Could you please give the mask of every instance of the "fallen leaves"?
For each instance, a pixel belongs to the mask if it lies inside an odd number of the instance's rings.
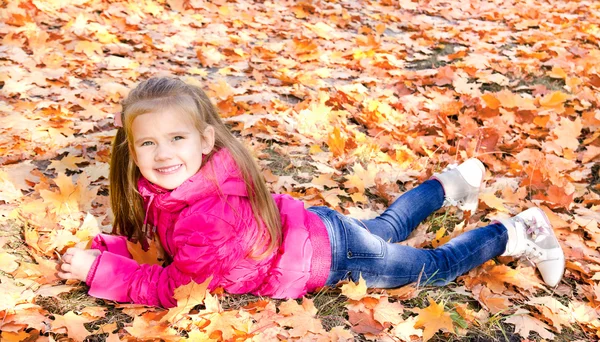
[[[439,334],[462,333],[458,323],[448,325],[447,316],[459,315],[469,327],[485,324],[488,314],[495,314],[525,339],[534,332],[547,338],[576,324],[588,333],[598,335],[600,239],[599,197],[600,115],[598,99],[598,26],[590,21],[599,9],[590,4],[587,18],[570,15],[579,10],[577,2],[519,3],[504,2],[493,6],[462,6],[458,0],[442,6],[434,2],[347,1],[282,4],[183,0],[127,2],[96,1],[79,3],[17,0],[0,4],[0,191],[0,340],[14,341],[41,337],[83,339],[86,334],[108,334],[107,340],[163,338],[197,340],[353,339],[358,332],[372,339],[413,340]],[[460,278],[467,294],[483,308],[478,311],[438,299],[424,304],[426,288],[409,287],[370,294],[363,280],[340,287],[349,319],[330,329],[324,329],[321,305],[310,298],[278,304],[265,298],[236,309],[222,307],[218,296],[204,293],[201,284],[188,291],[187,303],[172,313],[146,308],[119,308],[134,319],[123,328],[106,324],[94,331],[82,330],[83,322],[99,315],[70,311],[52,322],[50,314],[36,303],[36,296],[65,296],[75,285],[60,284],[54,273],[60,253],[72,246],[85,247],[96,233],[110,231],[107,189],[109,146],[114,134],[113,118],[132,86],[150,75],[177,75],[205,89],[227,122],[257,157],[272,190],[305,200],[309,205],[326,205],[365,219],[373,217],[398,195],[425,180],[444,163],[478,156],[489,169],[478,212],[463,220],[464,225],[429,231],[419,227],[411,244],[440,246],[462,229],[484,224],[479,218],[507,217],[533,205],[544,205],[567,256],[567,275],[573,289],[558,288],[554,295],[569,294],[569,305],[560,306],[540,290],[546,289],[531,265],[504,258],[485,264]],[[146,250],[132,243],[128,247],[136,261],[161,264],[165,259],[155,242]],[[418,299],[422,300],[418,315],[402,303]],[[525,310],[516,312],[515,302]]]

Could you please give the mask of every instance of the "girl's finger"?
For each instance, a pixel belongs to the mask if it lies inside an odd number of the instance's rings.
[[[72,273],[68,272],[57,272],[57,275],[62,279],[75,279],[74,275]]]
[[[71,263],[72,259],[73,256],[70,254],[64,254],[62,258],[63,263]]]
[[[71,270],[71,264],[70,264],[66,262],[65,262],[61,264],[61,270],[65,272],[70,272]]]

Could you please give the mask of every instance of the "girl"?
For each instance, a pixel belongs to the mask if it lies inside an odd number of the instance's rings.
[[[348,278],[356,282],[361,274],[369,287],[390,288],[421,280],[438,285],[445,284],[467,271],[498,255],[526,256],[535,262],[545,282],[550,286],[558,285],[564,270],[564,255],[544,212],[537,208],[531,208],[510,219],[497,221],[488,226],[467,232],[436,249],[418,249],[394,243],[404,240],[421,221],[444,205],[456,205],[461,209],[474,211],[485,170],[481,162],[474,158],[437,175],[401,196],[378,218],[362,221],[348,217],[326,207],[304,208],[303,203],[287,195],[270,195],[259,170],[249,153],[228,130],[204,92],[199,88],[171,78],[152,78],[138,85],[124,101],[118,130],[113,145],[110,175],[111,204],[114,215],[113,231],[123,236],[101,235],[94,238],[90,251],[71,247],[63,257],[59,277],[87,281],[90,295],[111,300],[167,307],[175,306],[174,289],[193,281],[200,283],[212,275],[209,290],[221,286],[230,293],[249,293],[276,298],[297,298],[322,286],[330,286]],[[142,241],[153,233],[157,234],[170,259],[167,266],[138,264],[127,251],[126,238]]]

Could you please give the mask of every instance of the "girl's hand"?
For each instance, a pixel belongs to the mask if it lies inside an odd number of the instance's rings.
[[[85,281],[92,265],[97,257],[101,254],[101,251],[94,249],[86,250],[78,248],[69,248],[62,257],[62,262],[58,275],[60,278],[67,279],[77,279],[83,281]]]

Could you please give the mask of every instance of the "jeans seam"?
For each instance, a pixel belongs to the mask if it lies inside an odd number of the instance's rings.
[[[479,248],[476,248],[476,249],[473,253],[469,253],[469,256],[466,256],[457,261],[456,264],[460,264],[470,256],[473,256],[471,255],[475,253],[474,252],[478,252],[489,245],[494,241],[488,240],[488,242],[484,245],[479,244]],[[453,265],[448,269],[448,273],[449,272],[454,270],[452,269],[454,265]],[[477,267],[480,265],[476,266]],[[439,271],[439,266],[438,269]]]

